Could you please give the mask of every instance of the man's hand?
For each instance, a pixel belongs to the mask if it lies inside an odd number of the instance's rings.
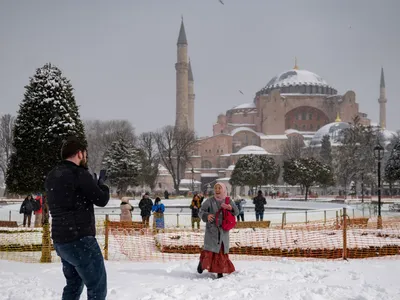
[[[214,221],[215,217],[214,215],[210,214],[208,216],[208,222],[210,222],[210,223]]]
[[[104,169],[100,171],[99,179],[98,180],[98,184],[100,185],[104,185],[104,184],[107,179],[106,170],[104,170]]]

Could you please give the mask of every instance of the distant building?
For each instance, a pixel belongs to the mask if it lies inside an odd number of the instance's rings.
[[[321,77],[315,73],[299,68],[296,61],[294,67],[275,76],[261,89],[255,93],[253,101],[236,106],[219,115],[216,122],[213,126],[213,135],[199,139],[192,157],[193,173],[188,169],[185,174],[185,179],[192,179],[201,182],[199,189],[204,191],[218,181],[228,181],[237,159],[242,155],[253,154],[267,155],[279,159],[282,153],[282,149],[288,141],[288,137],[293,136],[300,138],[307,144],[311,143],[317,146],[324,134],[336,134],[338,129],[344,128],[358,115],[362,124],[367,125],[371,124],[366,113],[360,111],[355,92],[351,91],[341,94]],[[184,24],[182,19],[177,45],[176,81],[176,126],[195,130],[194,125],[194,81],[192,68],[188,56],[188,44]],[[384,129],[386,124],[386,93],[384,75],[382,68],[381,75],[379,104],[380,108],[380,115],[379,126]],[[160,178],[167,176],[163,173]]]

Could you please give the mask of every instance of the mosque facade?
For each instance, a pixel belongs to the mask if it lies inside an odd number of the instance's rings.
[[[182,188],[189,190],[203,190],[217,181],[223,181],[228,182],[236,162],[242,155],[255,154],[269,155],[279,159],[282,154],[282,150],[290,136],[295,136],[303,140],[305,144],[316,143],[319,136],[323,136],[323,132],[335,130],[335,128],[343,128],[357,116],[362,124],[370,126],[371,122],[366,113],[362,112],[356,98],[356,93],[351,90],[341,94],[320,76],[312,72],[299,68],[296,61],[292,69],[284,71],[270,79],[263,88],[256,92],[252,101],[228,109],[225,114],[218,115],[216,123],[212,125],[212,136],[199,138],[192,156],[191,163],[185,173],[185,179],[197,183]],[[188,56],[188,44],[184,24],[182,19],[177,45],[176,82],[176,126],[194,130],[194,82],[192,69]],[[386,92],[383,68],[381,74],[379,105],[380,113],[379,127],[386,128]],[[159,184],[158,188],[171,190],[170,186]]]

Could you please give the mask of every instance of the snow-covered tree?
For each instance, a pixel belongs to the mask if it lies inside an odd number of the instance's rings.
[[[270,157],[263,155],[245,155],[240,158],[236,164],[231,176],[230,183],[233,186],[247,186],[254,187],[276,183],[279,176],[280,171],[280,167],[276,164],[274,159]]]
[[[181,180],[184,176],[186,166],[190,161],[193,154],[194,148],[196,141],[196,137],[194,132],[186,129],[182,129],[172,126],[166,126],[154,135],[159,155],[160,160],[163,165],[168,171],[170,173],[173,180],[175,192],[179,195],[179,188]]]
[[[143,172],[142,172],[140,177],[141,179],[141,183],[149,186],[151,190],[154,190],[157,178],[159,171],[159,166],[160,160],[154,133],[150,132],[144,132],[139,136],[138,141],[138,147],[143,151],[142,168]]]
[[[61,70],[49,63],[38,69],[28,84],[15,122],[13,147],[15,151],[12,155],[7,170],[6,185],[10,192],[24,194],[44,191],[44,181],[47,174],[60,160],[60,151],[63,141],[70,136],[74,136],[85,141],[84,129],[79,114],[73,93],[73,89],[69,80],[63,76]]]
[[[331,169],[328,165],[324,164],[313,158],[301,158],[299,159],[294,159],[284,162],[284,167],[283,178],[285,182],[291,185],[300,185],[305,188],[305,201],[308,197],[309,188],[317,184],[329,185],[333,183],[333,174]]]
[[[400,180],[400,141],[394,145],[389,158],[386,164],[385,169],[385,179],[389,182],[394,182]]]
[[[320,154],[321,161],[329,166],[332,166],[332,151],[330,139],[329,135],[324,135],[321,141],[321,145]]]
[[[141,171],[141,165],[142,155],[141,151],[135,148],[131,143],[126,141],[124,138],[120,137],[117,141],[113,142],[108,150],[107,150],[103,159],[103,165],[107,172],[110,183],[114,186],[116,186],[121,195],[125,194],[129,186],[134,186],[138,185],[139,172]]]
[[[133,143],[135,146],[136,138],[134,128],[128,120],[87,120],[84,123],[85,131],[88,144],[88,152],[90,156],[89,165],[92,171],[99,172],[101,168],[103,158],[106,151],[114,141],[118,140],[119,137],[123,137],[127,141]]]

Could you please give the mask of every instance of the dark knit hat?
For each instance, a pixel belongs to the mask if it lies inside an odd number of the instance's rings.
[[[69,158],[75,155],[80,151],[86,151],[87,149],[86,144],[77,138],[75,137],[70,137],[66,140],[65,140],[62,146],[61,151],[61,158],[64,160]]]

